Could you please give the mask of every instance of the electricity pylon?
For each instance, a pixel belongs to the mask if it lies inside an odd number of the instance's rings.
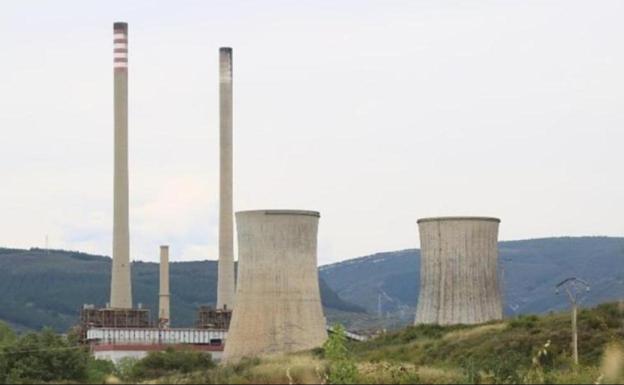
[[[560,288],[563,287],[568,295],[572,308],[572,338],[573,358],[575,366],[579,364],[578,347],[577,317],[578,308],[580,293],[589,292],[590,287],[588,282],[579,278],[572,277],[564,280],[556,285],[556,294],[559,294]]]

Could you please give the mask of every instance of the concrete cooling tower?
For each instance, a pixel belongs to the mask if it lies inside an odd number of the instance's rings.
[[[299,351],[321,346],[327,337],[318,281],[317,262],[317,240],[319,213],[310,211],[282,210],[260,210],[236,213],[238,240],[239,266],[236,305],[225,345],[224,360],[230,362],[246,357]]]
[[[437,324],[441,325],[464,324],[475,324],[502,319],[502,302],[497,271],[498,249],[497,244],[499,219],[483,217],[444,217],[418,219],[421,247],[420,291],[416,315],[415,324]]]

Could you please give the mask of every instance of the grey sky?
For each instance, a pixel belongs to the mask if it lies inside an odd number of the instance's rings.
[[[618,1],[230,1],[19,1],[4,1],[0,9],[0,30],[5,38],[0,73],[0,182],[0,246],[42,247],[47,233],[51,246],[110,255],[112,233],[112,22],[129,21],[131,250],[134,259],[157,261],[159,244],[170,243],[172,260],[216,259],[218,170],[218,46],[234,47],[235,210],[262,208],[314,209],[321,212],[319,263],[325,263],[381,251],[418,247],[416,218],[443,215],[484,215],[501,217],[501,240],[560,235],[622,235],[624,183],[622,179],[624,128],[624,2]]]

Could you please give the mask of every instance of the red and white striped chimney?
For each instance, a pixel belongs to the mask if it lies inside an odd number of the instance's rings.
[[[111,284],[111,296],[110,303],[112,308],[125,309],[132,309],[132,301],[129,242],[129,202],[128,151],[128,29],[127,23],[114,23],[114,47],[113,51],[114,83],[114,202],[113,225],[113,254]]]
[[[116,22],[118,23],[114,23],[114,62],[113,66],[116,71],[127,71],[128,63],[128,27],[127,23]]]

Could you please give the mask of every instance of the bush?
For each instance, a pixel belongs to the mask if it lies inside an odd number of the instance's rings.
[[[87,379],[87,364],[89,360],[89,354],[85,348],[71,342],[49,329],[46,329],[40,333],[29,333],[19,338],[12,343],[3,347],[1,353],[2,359],[0,363],[3,369],[0,373],[0,382],[19,383],[71,381],[81,382]]]
[[[347,340],[344,328],[340,325],[336,325],[332,328],[332,332],[323,347],[326,357],[330,363],[328,381],[332,384],[355,384],[357,381],[357,368],[354,362],[351,358],[346,344]]]
[[[115,366],[115,375],[120,378],[125,379],[135,379],[134,369],[140,359],[133,357],[124,357],[119,360]]]
[[[175,350],[171,347],[166,350],[161,352],[151,352],[144,358],[138,361],[126,363],[126,367],[120,374],[122,378],[134,380],[137,379],[153,379],[176,373],[185,374],[197,371],[210,369],[216,366],[209,354],[191,350]]]
[[[522,315],[515,318],[508,324],[511,329],[534,329],[539,321],[538,317],[534,315]]]
[[[107,378],[115,373],[115,366],[113,362],[108,360],[104,360],[96,359],[91,357],[88,362],[87,367],[87,383],[105,383]]]

